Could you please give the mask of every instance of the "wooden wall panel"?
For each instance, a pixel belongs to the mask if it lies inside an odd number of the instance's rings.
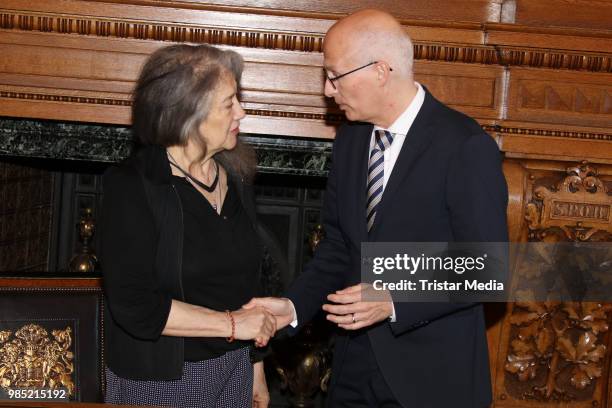
[[[433,95],[445,103],[473,117],[477,118],[484,123],[490,123],[489,119],[497,119],[502,117],[502,100],[504,80],[504,71],[502,67],[496,66],[486,66],[452,63],[418,61],[415,65],[415,79],[425,85]]]
[[[499,21],[502,10],[503,1],[497,0],[438,0],[434,2],[427,0],[415,0],[398,2],[394,0],[337,0],[333,1],[323,0],[294,0],[290,1],[280,0],[221,0],[205,1],[201,0],[165,1],[144,1],[121,1],[122,3],[149,4],[164,4],[182,7],[188,5],[195,8],[204,4],[208,5],[228,6],[246,9],[251,12],[261,10],[273,10],[277,13],[301,13],[332,14],[347,14],[363,8],[374,7],[393,11],[394,15],[402,19],[425,19],[480,22],[485,21]]]
[[[122,47],[112,48],[118,40],[77,36],[65,41],[62,35],[50,35],[55,41],[49,42],[48,35],[35,32],[16,33],[0,31],[0,51],[12,56],[0,62],[0,96],[7,98],[0,106],[0,115],[124,124],[130,124],[130,93],[141,66],[149,53],[167,44],[163,42],[146,42],[130,39],[120,41]],[[242,85],[244,106],[252,116],[245,120],[242,129],[250,133],[278,133],[282,128],[285,135],[331,138],[334,133],[333,125],[341,120],[341,111],[323,96],[324,79],[321,54],[291,51],[274,51],[237,47],[228,47],[242,54],[246,62]],[[422,82],[443,101],[487,123],[501,116],[504,70],[501,66],[452,63],[420,60],[415,63],[415,78]]]
[[[596,56],[604,56],[604,69],[600,70],[587,66],[588,70],[604,71],[608,72],[612,71],[609,61],[609,54],[612,50],[611,32],[602,30],[549,27],[545,26],[532,27],[513,24],[486,24],[487,34],[485,44],[498,46],[500,52],[513,51],[525,56],[542,55],[542,58],[556,55],[556,59],[562,61],[534,61],[532,67],[542,67],[580,69],[583,65],[564,65],[562,59],[574,55],[573,50],[580,51],[580,55],[590,58]],[[529,61],[524,56],[522,61],[507,61],[517,65],[528,65]],[[506,47],[518,47],[518,50],[514,49]],[[602,55],[596,53],[607,53]]]
[[[294,36],[300,33],[325,33],[333,23],[333,19],[299,15],[295,16],[280,16],[273,12],[250,13],[248,8],[239,7],[219,10],[219,8],[203,2],[199,8],[186,7],[184,2],[123,1],[109,2],[69,0],[55,0],[51,2],[44,0],[3,0],[1,7],[6,10],[16,11],[7,14],[18,16],[11,17],[11,24],[22,29],[42,29],[46,31],[75,32],[85,34],[97,34],[123,38],[132,37],[147,39],[164,39],[170,36],[177,41],[186,40],[184,30],[202,27],[231,28],[235,30],[247,30],[253,33],[274,31],[280,33],[290,33]],[[244,37],[245,44],[250,40]]]
[[[551,304],[537,303],[508,304],[508,311],[491,325],[488,332],[489,340],[498,348],[491,355],[494,374],[494,407],[499,408],[541,408],[548,407],[585,408],[609,406],[608,385],[610,374],[609,351],[612,339],[608,330],[609,306],[596,303],[569,303]],[[561,202],[609,209],[612,204],[612,166],[577,161],[541,160],[506,160],[504,170],[509,186],[509,224],[512,241],[527,241],[608,242],[612,236],[612,227],[609,210],[596,217],[586,212],[582,215],[552,215],[551,208],[545,208]],[[590,360],[591,377],[581,377],[579,365],[564,353],[563,345],[570,346],[589,330],[590,350],[598,346],[603,354]],[[594,329],[580,321],[601,324],[602,330]],[[537,347],[543,352],[531,353],[534,341],[540,342]],[[528,326],[534,322],[537,330],[530,336]],[[536,319],[520,319],[527,315],[526,306]],[[556,320],[554,332],[549,329],[552,315]],[[548,340],[538,336],[544,331],[550,331]],[[552,265],[552,270],[561,271],[560,265]],[[570,178],[574,184],[571,189],[566,188]],[[561,140],[554,140],[551,145],[562,144]],[[600,309],[593,316],[589,313],[595,309]],[[550,198],[547,203],[544,194]],[[528,215],[530,222],[524,222]],[[523,359],[517,362],[517,356]]]
[[[514,22],[521,24],[532,25],[558,26],[587,28],[612,29],[612,3],[608,0],[574,0],[570,1],[564,0],[516,0]]]
[[[571,161],[591,160],[602,163],[612,163],[612,149],[610,140],[570,139],[561,137],[547,136],[512,134],[505,133],[500,138],[500,146],[502,150],[506,152],[507,157],[520,158],[547,159],[555,159]]]
[[[123,81],[133,81],[137,76],[142,63],[146,59],[146,55],[100,51],[83,50],[64,48],[60,51],[57,47],[49,46],[45,47],[35,46],[27,46],[19,44],[1,44],[0,49],[0,54],[11,57],[10,59],[4,58],[0,63],[0,69],[3,73],[29,75],[91,79],[98,80]]]
[[[555,71],[543,72],[539,70],[523,68],[510,68],[510,75],[507,119],[557,124],[608,127],[612,121],[612,74],[595,74]]]
[[[335,127],[344,119],[337,107],[323,96],[322,43],[325,32],[338,16],[353,9],[370,5],[367,1],[314,2],[298,1],[288,4],[273,0],[250,1],[222,0],[216,2],[145,0],[81,1],[5,0],[0,7],[0,52],[7,57],[0,60],[0,115],[120,124],[130,124],[130,94],[135,78],[146,56],[161,46],[183,42],[207,42],[234,49],[244,56],[246,63],[241,96],[248,115],[242,126],[244,132],[333,139]],[[408,6],[402,2],[376,4],[401,17],[414,42],[416,78],[428,87],[438,98],[480,121],[510,157],[549,157],[556,154],[573,160],[587,154],[604,161],[609,159],[605,152],[606,141],[612,140],[610,128],[610,82],[612,74],[612,34],[607,30],[529,26],[522,20],[512,23],[532,3],[511,1],[480,1],[460,2],[449,0],[434,3],[416,0]],[[599,9],[605,14],[607,5]]]

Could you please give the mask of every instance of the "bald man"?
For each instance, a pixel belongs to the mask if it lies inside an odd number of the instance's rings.
[[[328,401],[330,407],[454,407],[486,407],[492,402],[485,327],[482,305],[474,304],[393,302],[391,294],[383,302],[363,301],[371,287],[360,284],[361,242],[507,242],[506,220],[507,189],[501,167],[502,159],[496,143],[474,120],[444,105],[413,79],[413,47],[410,39],[399,23],[389,14],[376,10],[363,10],[338,21],[327,33],[324,44],[325,96],[333,98],[350,122],[340,127],[336,136],[322,215],[326,233],[313,258],[288,291],[286,298],[258,298],[244,306],[263,305],[276,315],[279,328],[288,324],[296,331],[322,308],[340,330],[336,343]]]

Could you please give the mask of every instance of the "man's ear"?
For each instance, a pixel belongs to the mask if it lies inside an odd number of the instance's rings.
[[[384,86],[387,82],[389,78],[390,70],[390,68],[386,63],[382,62],[376,65],[377,78],[380,83],[381,86]]]

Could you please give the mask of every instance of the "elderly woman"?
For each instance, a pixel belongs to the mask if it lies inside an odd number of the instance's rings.
[[[120,166],[109,170],[104,178],[101,256],[107,302],[106,337],[106,403],[182,407],[240,407],[267,406],[268,396],[263,367],[253,346],[264,346],[276,330],[275,318],[263,309],[246,310],[240,307],[257,295],[262,248],[256,232],[255,207],[250,181],[255,167],[254,152],[238,141],[239,123],[245,114],[236,97],[243,64],[238,54],[208,46],[177,45],[160,49],[151,56],[143,68],[134,93],[133,130],[141,148]]]

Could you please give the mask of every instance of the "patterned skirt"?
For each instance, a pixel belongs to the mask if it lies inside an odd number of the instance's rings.
[[[150,406],[184,408],[223,408],[227,407],[246,408],[252,408],[253,376],[253,367],[250,361],[248,348],[242,348],[225,354],[217,358],[195,362],[184,362],[183,377],[177,380],[158,381],[135,380],[120,378],[106,367],[106,389],[105,402],[109,404],[119,404],[141,406]]]

